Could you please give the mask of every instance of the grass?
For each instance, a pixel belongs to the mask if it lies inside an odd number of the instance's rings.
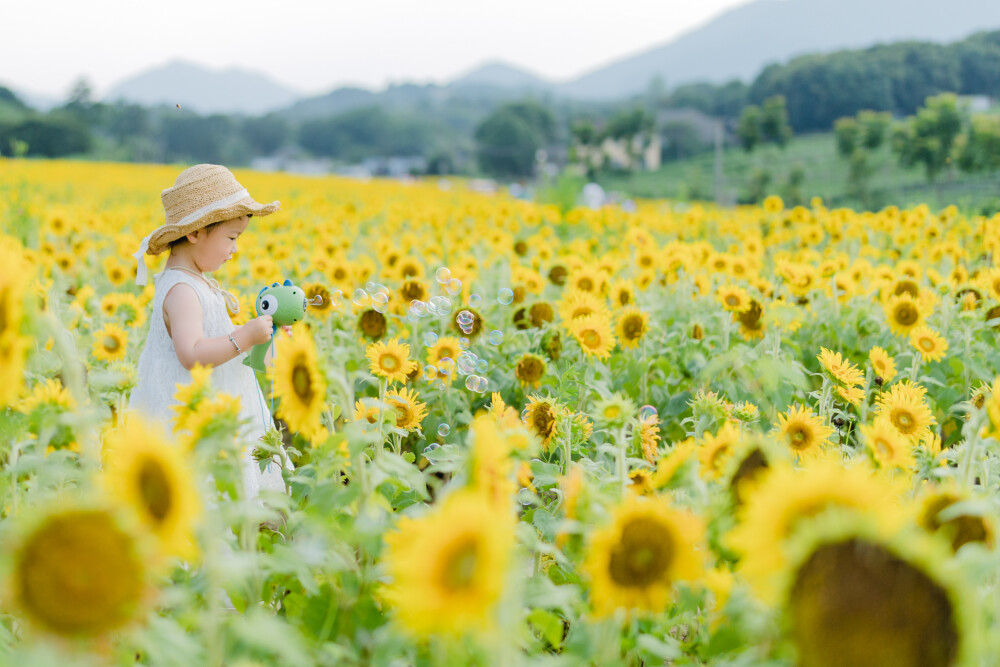
[[[848,161],[837,155],[833,133],[796,136],[783,150],[771,144],[748,153],[739,148],[727,148],[722,154],[723,178],[720,201],[730,204],[752,200],[752,179],[762,171],[770,174],[770,184],[757,194],[779,194],[789,200],[805,203],[810,197],[820,196],[828,206],[846,206],[857,209],[878,209],[891,204],[909,207],[924,202],[935,209],[954,204],[975,212],[996,208],[1000,190],[1000,174],[971,176],[956,170],[939,175],[937,184],[928,184],[922,167],[903,168],[886,145],[874,152],[870,158],[871,174],[866,183],[870,196],[866,202],[848,191]],[[684,160],[664,164],[657,172],[605,173],[596,179],[608,190],[634,197],[685,200],[716,200],[714,183],[715,157],[710,151]],[[794,169],[801,169],[804,178],[796,194],[788,185]]]

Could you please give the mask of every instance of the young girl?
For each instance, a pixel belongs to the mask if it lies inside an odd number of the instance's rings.
[[[244,484],[247,497],[256,498],[260,489],[284,491],[279,462],[269,463],[263,473],[252,455],[254,445],[272,425],[271,416],[252,370],[241,362],[245,354],[254,345],[268,342],[272,333],[272,317],[262,316],[234,328],[227,311],[238,312],[238,301],[204,273],[216,271],[237,251],[237,239],[246,229],[252,216],[268,215],[279,209],[279,201],[259,205],[224,166],[201,164],[182,171],[174,185],[161,193],[166,222],[144,239],[135,257],[138,263],[136,284],[146,284],[145,254],[156,255],[169,249],[170,254],[163,271],[154,276],[155,294],[146,344],[138,362],[138,380],[130,399],[130,407],[172,429],[177,386],[191,383],[190,369],[196,364],[212,367],[212,388],[240,398],[240,417],[251,424],[240,435],[247,446],[244,455]]]

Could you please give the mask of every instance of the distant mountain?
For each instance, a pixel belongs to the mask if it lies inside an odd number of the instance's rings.
[[[470,87],[492,87],[525,90],[547,90],[552,88],[553,84],[524,69],[517,68],[499,61],[493,61],[482,65],[461,76],[447,85],[451,88]]]
[[[144,71],[115,85],[104,97],[104,101],[123,100],[149,106],[180,104],[184,108],[204,114],[216,113],[257,115],[289,106],[301,97],[300,93],[262,74],[242,69],[213,70],[193,63],[174,61],[163,66]]]
[[[4,82],[0,82],[0,87],[5,87],[17,97],[19,101],[36,111],[46,111],[57,106],[63,102],[63,101],[49,95],[39,94],[20,88],[9,86],[5,86]]]
[[[663,45],[596,70],[558,87],[559,95],[583,99],[610,99],[626,97],[646,91],[653,77],[660,76],[668,88],[697,81],[720,83],[736,78],[748,81],[770,63],[786,61],[794,56],[910,39],[940,42],[954,41],[977,31],[1000,28],[1000,1],[991,0],[756,0],[724,13],[705,25]]]

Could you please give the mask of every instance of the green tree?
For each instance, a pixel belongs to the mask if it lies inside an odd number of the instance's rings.
[[[761,116],[759,107],[755,105],[750,105],[745,108],[740,117],[737,125],[736,132],[742,146],[747,153],[752,152],[760,142],[761,138]]]
[[[945,169],[951,159],[955,142],[963,128],[963,116],[954,94],[943,94],[927,99],[924,107],[918,110],[916,115],[907,119],[894,135],[894,148],[897,152],[901,163],[905,166],[923,165],[928,182],[933,182],[938,174]]]
[[[665,161],[674,161],[683,159],[707,150],[708,146],[699,133],[697,128],[691,122],[680,120],[666,122],[660,131],[663,141],[663,146],[661,150],[661,158]]]
[[[287,120],[276,114],[268,114],[263,116],[245,119],[240,129],[240,133],[252,151],[259,155],[272,155],[287,142],[291,139],[291,127]]]
[[[1000,170],[1000,117],[992,116],[976,116],[972,118],[971,126],[965,135],[958,138],[958,156],[957,161],[959,168],[966,172],[979,172]]]
[[[762,143],[775,143],[781,147],[785,147],[793,134],[792,128],[790,126],[785,97],[781,95],[777,95],[765,100],[761,108],[760,117],[760,131]]]
[[[549,110],[534,102],[519,102],[504,105],[493,112],[477,126],[474,135],[478,161],[481,169],[486,173],[497,177],[510,178],[528,177],[533,174],[537,152],[548,145],[555,137],[555,118]]]
[[[860,130],[860,140],[862,145],[867,149],[872,150],[876,150],[884,143],[887,133],[892,121],[892,117],[890,113],[886,112],[877,112],[869,110],[863,110],[857,114],[857,120]]]
[[[836,120],[834,124],[834,132],[836,148],[839,155],[844,158],[850,158],[854,153],[859,143],[859,139],[861,135],[861,128],[857,119],[852,117],[845,117]]]

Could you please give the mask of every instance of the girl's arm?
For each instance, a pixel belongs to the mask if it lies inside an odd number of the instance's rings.
[[[179,362],[189,370],[196,364],[214,367],[228,362],[239,354],[228,335],[210,338],[204,337],[202,308],[197,295],[191,287],[182,283],[172,287],[164,300],[163,307],[170,324],[169,330]],[[235,329],[232,335],[242,351],[248,352],[252,346],[270,340],[272,325],[270,316],[261,316]]]

